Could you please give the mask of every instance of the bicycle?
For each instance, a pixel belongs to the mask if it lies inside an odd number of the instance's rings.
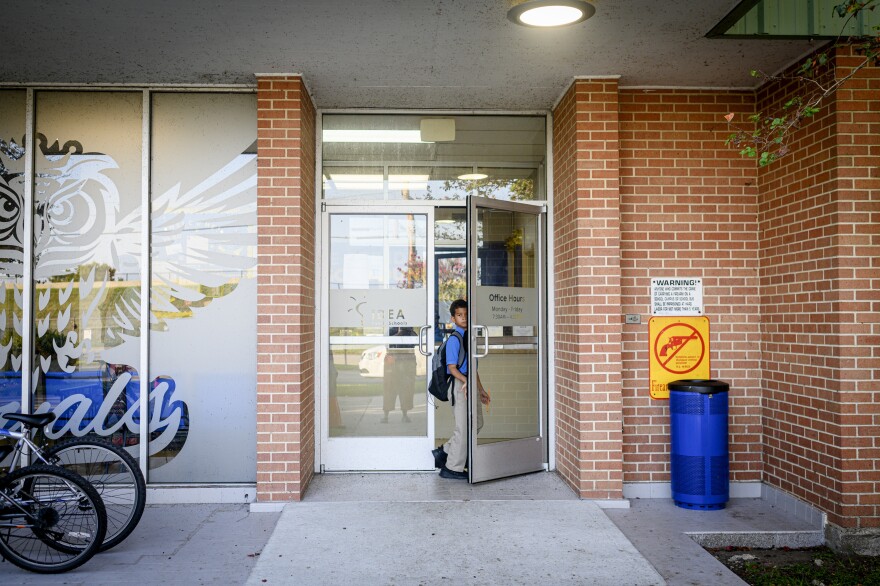
[[[60,442],[47,449],[42,449],[29,439],[31,429],[41,429],[56,419],[55,413],[29,414],[8,413],[3,416],[8,420],[19,422],[23,428],[17,432],[0,429],[0,437],[6,436],[15,440],[9,472],[13,472],[20,459],[25,445],[42,463],[57,465],[80,475],[96,489],[104,504],[107,515],[107,530],[99,551],[105,551],[121,543],[136,527],[144,511],[146,500],[146,487],[144,478],[135,459],[124,449],[92,436],[74,438]]]
[[[107,530],[106,512],[100,497],[94,487],[77,474],[56,466],[35,465],[21,468],[0,478],[0,555],[20,568],[39,573],[57,573],[67,571],[82,565],[99,551]]]

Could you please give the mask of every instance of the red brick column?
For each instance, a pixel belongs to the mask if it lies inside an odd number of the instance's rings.
[[[622,492],[621,303],[618,92],[617,79],[577,80],[555,109],[553,122],[554,188],[555,290],[552,295],[555,306],[555,341],[557,470],[582,498],[622,498]]]
[[[314,473],[315,445],[315,279],[315,110],[301,77],[293,76],[258,77],[258,265],[257,497],[260,502],[300,500]]]
[[[828,519],[858,536],[862,533],[870,541],[880,534],[880,393],[880,67],[869,67],[861,71],[837,92],[835,106],[837,171],[835,211],[837,220],[835,244],[837,256],[835,280],[838,329],[835,342],[840,351],[835,364],[839,367],[840,417],[840,488],[843,493],[839,507]],[[845,50],[835,61],[837,77],[847,76],[864,58]]]
[[[821,105],[819,114],[792,136],[790,155],[760,173],[762,252],[761,283],[762,292],[765,456],[765,481],[814,505],[828,514],[827,538],[833,546],[859,548],[880,534],[880,305],[880,111],[880,70],[872,66],[861,71]],[[778,83],[760,89],[758,105],[762,111],[772,111],[798,90]],[[845,77],[861,59],[845,49],[834,60],[829,74]]]

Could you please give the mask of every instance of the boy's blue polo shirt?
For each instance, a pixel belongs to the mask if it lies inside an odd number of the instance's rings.
[[[447,373],[451,374],[448,367],[450,365],[457,365],[460,346],[459,338],[450,335],[448,339],[446,347]],[[467,368],[468,364],[467,359],[467,355],[465,355],[464,364],[458,369],[463,375],[467,375]],[[457,326],[453,329],[462,336],[463,340],[467,334],[464,329]]]

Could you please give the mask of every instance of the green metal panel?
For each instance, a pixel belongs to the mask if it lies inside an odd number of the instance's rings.
[[[873,28],[880,25],[880,10],[864,10],[856,17],[848,19],[838,16],[835,8],[843,0],[744,0],[706,35],[711,38],[836,38],[840,36],[860,36],[873,34]]]

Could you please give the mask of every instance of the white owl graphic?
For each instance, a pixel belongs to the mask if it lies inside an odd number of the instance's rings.
[[[141,274],[143,209],[121,214],[119,190],[107,172],[119,166],[110,155],[87,152],[77,141],[50,144],[40,135],[34,184],[34,390],[43,381],[48,404],[34,409],[68,412],[48,435],[97,433],[105,436],[140,423],[136,403],[124,389],[136,386],[137,372],[128,365],[108,365],[109,393],[105,387],[105,405],[84,405],[67,396],[50,399],[52,379],[77,373],[78,365],[102,364],[101,353],[147,333],[148,328],[141,321]],[[189,316],[214,300],[231,292],[242,278],[252,278],[256,260],[256,155],[249,148],[187,191],[180,184],[151,198],[151,253],[150,324],[153,331],[165,331],[168,320]],[[23,165],[25,149],[14,141],[0,140],[0,279],[5,285],[6,297],[0,305],[0,361],[7,373],[20,371],[22,364],[22,289],[24,248]],[[188,409],[182,402],[173,400],[174,381],[164,376],[151,382],[151,405],[163,413],[150,415],[152,433],[156,417],[163,422],[151,441],[151,452],[161,448],[165,434],[170,442],[180,425],[187,426]],[[0,411],[13,411],[20,405],[5,396],[0,384]],[[4,393],[14,397],[14,384]]]

